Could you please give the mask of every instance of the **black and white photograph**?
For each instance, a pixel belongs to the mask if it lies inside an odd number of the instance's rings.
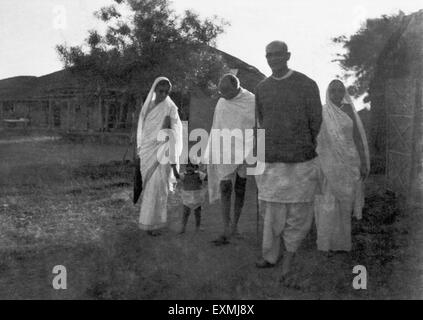
[[[169,301],[159,307],[164,316],[257,316],[259,302],[285,300],[423,300],[423,2],[419,0],[77,0],[0,0],[0,300],[108,300]]]

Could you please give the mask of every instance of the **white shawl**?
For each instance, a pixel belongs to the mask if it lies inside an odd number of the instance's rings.
[[[318,138],[317,151],[323,173],[330,187],[330,190],[339,201],[354,201],[354,216],[361,219],[361,210],[364,203],[363,182],[360,177],[360,157],[353,138],[353,122],[351,118],[331,101],[329,97],[329,87],[326,96],[326,103],[323,107],[323,120],[321,129]],[[351,105],[354,112],[354,115],[361,138],[364,149],[367,172],[369,172],[370,164],[368,145],[367,140],[363,126],[352,101],[347,92],[343,99],[343,103]]]
[[[211,130],[219,130],[226,129],[233,130],[237,129],[242,131],[242,136],[233,136],[231,146],[231,150],[222,150],[223,145],[221,143],[219,151],[214,147],[213,134],[210,135],[207,147],[205,153],[205,162],[209,163],[208,167],[208,180],[209,198],[211,203],[220,199],[220,181],[227,176],[234,172],[242,163],[223,164],[224,151],[230,151],[232,161],[237,160],[236,155],[242,155],[243,162],[253,151],[253,135],[245,135],[245,129],[253,129],[255,125],[255,95],[241,87],[240,93],[234,98],[230,100],[220,98],[216,106]],[[213,152],[220,160],[220,164],[213,164]]]

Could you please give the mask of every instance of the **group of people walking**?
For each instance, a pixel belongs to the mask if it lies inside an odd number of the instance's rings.
[[[219,84],[220,97],[215,110],[212,129],[263,129],[265,133],[265,160],[264,171],[255,176],[260,210],[264,215],[262,250],[262,258],[255,263],[258,268],[270,268],[276,266],[282,255],[282,280],[289,279],[293,257],[311,228],[314,219],[316,224],[318,249],[324,251],[351,251],[351,216],[360,219],[364,201],[363,183],[369,173],[369,155],[366,137],[361,121],[343,83],[339,80],[333,80],[327,88],[326,104],[322,106],[318,86],[313,80],[301,73],[287,68],[291,53],[283,41],[272,41],[266,48],[266,58],[273,74],[259,83],[254,94],[243,88],[235,74],[224,75]],[[154,83],[140,113],[137,134],[137,152],[140,158],[143,189],[141,200],[140,227],[155,236],[166,223],[168,194],[177,179],[181,182],[184,207],[181,233],[185,232],[185,227],[191,210],[195,211],[196,225],[200,229],[201,206],[206,196],[203,185],[207,184],[210,203],[220,200],[223,224],[223,234],[213,242],[217,245],[226,245],[238,232],[237,227],[244,203],[247,178],[247,163],[221,164],[207,164],[207,173],[199,171],[198,165],[189,162],[185,173],[180,174],[177,155],[168,165],[159,163],[163,156],[163,143],[156,138],[161,129],[173,130],[175,155],[182,149],[182,127],[177,108],[170,98],[171,82],[166,78],[157,78]],[[234,215],[231,220],[231,193],[235,194]],[[240,144],[244,148],[250,144],[233,142],[233,150]],[[244,150],[245,157],[254,150]],[[281,256],[282,238],[285,250]]]

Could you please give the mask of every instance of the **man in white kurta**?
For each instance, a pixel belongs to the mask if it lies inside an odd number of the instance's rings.
[[[208,166],[209,196],[211,204],[221,198],[222,211],[222,215],[224,227],[223,234],[213,242],[217,245],[221,245],[228,244],[230,236],[237,234],[237,227],[244,203],[246,184],[246,170],[245,159],[251,154],[253,147],[253,135],[248,136],[244,133],[246,129],[253,130],[255,123],[255,115],[254,111],[255,103],[255,98],[253,94],[240,86],[239,79],[234,75],[228,74],[221,78],[219,85],[219,89],[222,96],[219,100],[216,106],[211,133],[207,150],[207,154],[211,155]],[[216,137],[220,138],[221,130],[228,130],[228,134],[232,134],[232,140],[228,145],[231,150],[225,150],[224,141],[220,146],[216,147],[213,132],[217,133]],[[231,199],[233,188],[235,192],[234,215],[232,222],[230,217],[231,205]],[[225,155],[230,155],[230,162],[226,164],[224,159]],[[213,159],[219,159],[218,163],[214,163]]]
[[[263,258],[255,264],[260,268],[274,267],[278,261],[282,237],[286,249],[283,256],[282,275],[283,280],[289,279],[288,275],[294,254],[309,231],[313,220],[313,205],[314,197],[318,189],[318,168],[316,148],[316,140],[322,120],[322,109],[318,88],[315,82],[301,73],[288,69],[287,62],[290,57],[286,44],[277,40],[266,47],[266,57],[273,75],[259,83],[256,91],[256,106],[259,128],[265,130],[265,169],[263,174],[256,176],[256,180],[259,192],[260,205],[264,211],[264,223],[262,253]]]

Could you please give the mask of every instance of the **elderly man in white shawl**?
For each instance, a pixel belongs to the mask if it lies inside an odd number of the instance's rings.
[[[229,129],[233,135],[232,143],[230,144],[231,150],[221,151],[220,146],[218,150],[213,150],[212,153],[218,153],[220,158],[227,151],[231,154],[231,163],[210,163],[208,166],[209,197],[211,203],[221,199],[221,208],[224,227],[223,234],[213,242],[217,245],[223,245],[228,244],[231,236],[238,234],[237,226],[239,221],[244,203],[246,184],[246,170],[245,159],[252,151],[253,145],[253,141],[245,141],[245,129],[253,129],[255,124],[255,98],[253,94],[240,86],[239,80],[235,75],[227,74],[220,79],[219,90],[222,97],[218,102],[216,106],[212,128],[215,132],[222,133],[222,130]],[[231,222],[230,214],[231,208],[231,199],[233,188],[235,192],[234,213],[233,221]],[[241,162],[236,161],[238,155],[242,155]],[[209,140],[209,148],[214,144]]]
[[[171,89],[171,83],[166,77],[159,77],[154,82],[140,113],[137,134],[137,152],[140,158],[140,164],[143,187],[139,224],[141,229],[147,231],[149,235],[156,236],[160,234],[159,230],[165,226],[167,221],[167,205],[168,193],[172,188],[173,184],[176,180],[171,169],[172,165],[178,167],[179,157],[182,151],[182,124],[179,117],[177,107],[169,96]]]

